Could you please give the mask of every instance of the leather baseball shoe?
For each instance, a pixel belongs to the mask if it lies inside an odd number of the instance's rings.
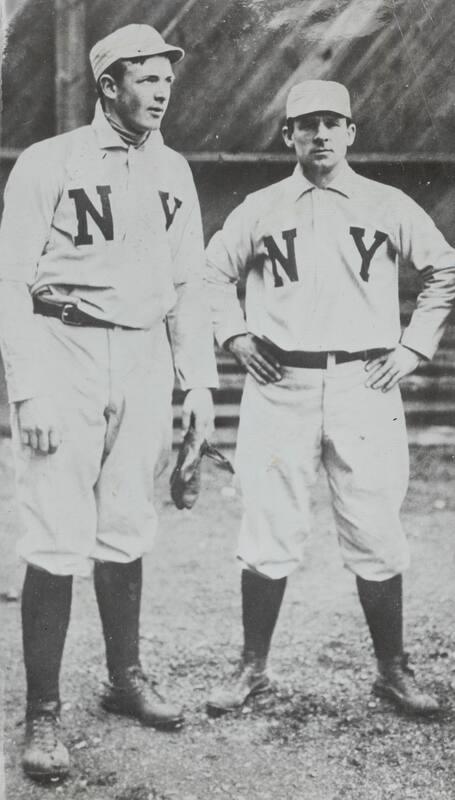
[[[407,654],[403,654],[386,661],[378,661],[378,667],[379,673],[373,685],[373,690],[376,695],[391,700],[397,707],[410,714],[423,715],[432,715],[440,712],[440,706],[437,699],[419,689],[415,683],[413,670],[409,667]]]
[[[208,714],[215,716],[235,711],[242,707],[250,697],[267,691],[271,686],[270,680],[265,670],[265,663],[261,661],[252,663],[242,664],[239,669],[231,678],[227,680],[226,684],[215,689],[210,696],[206,704],[206,709]]]
[[[37,781],[47,782],[63,780],[69,773],[69,752],[59,738],[59,702],[42,702],[27,710],[25,748],[22,761],[24,772],[31,778]]]
[[[148,679],[139,666],[134,666],[127,669],[120,679],[107,685],[107,690],[101,700],[102,707],[107,711],[112,713],[134,717],[144,725],[162,729],[173,730],[181,727],[184,722],[182,709],[167,702],[158,691],[154,682]]]

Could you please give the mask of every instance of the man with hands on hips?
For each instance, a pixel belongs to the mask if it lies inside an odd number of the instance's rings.
[[[233,338],[228,341],[226,347],[251,376],[260,384],[264,385],[270,382],[281,380],[282,372],[280,363],[275,354],[274,348],[270,348],[266,341],[258,338],[252,334],[246,333]],[[380,356],[365,362],[365,370],[368,374],[365,384],[374,389],[379,389],[385,392],[391,389],[404,377],[413,372],[424,359],[420,355],[409,348],[398,343],[394,349]]]
[[[185,56],[182,50],[166,43],[157,30],[147,25],[129,25],[110,34],[91,49],[90,59],[99,97],[92,124],[35,144],[20,156],[8,180],[0,237],[0,337],[11,408],[18,497],[24,532],[17,549],[27,563],[22,599],[23,646],[27,686],[25,772],[36,780],[59,780],[69,772],[69,754],[59,736],[60,668],[70,613],[73,575],[93,575],[104,636],[109,683],[101,701],[104,710],[137,718],[145,725],[170,729],[182,726],[182,709],[164,699],[142,670],[138,648],[143,555],[151,548],[158,520],[154,504],[154,481],[171,443],[174,372],[186,393],[182,413],[184,430],[194,421],[196,439],[201,442],[210,435],[214,420],[210,388],[217,385],[212,329],[203,291],[203,242],[199,203],[190,169],[184,158],[164,145],[160,128],[174,81],[173,64]]]
[[[403,192],[355,174],[345,157],[356,136],[347,88],[334,81],[308,80],[294,86],[289,93],[283,137],[288,148],[294,151],[298,162],[292,176],[247,196],[207,246],[207,276],[217,341],[234,355],[247,372],[240,414],[236,468],[243,499],[243,513],[237,553],[242,569],[241,580],[244,643],[238,671],[211,693],[207,711],[217,713],[232,711],[269,686],[267,659],[288,576],[300,565],[310,524],[311,491],[321,462],[326,470],[342,560],[356,578],[358,594],[372,638],[378,671],[373,690],[410,714],[431,714],[438,710],[437,700],[416,686],[403,649],[402,573],[409,563],[408,545],[398,517],[408,484],[408,455],[406,429],[398,382],[423,360],[433,357],[455,298],[455,253],[424,211]],[[397,270],[404,262],[413,265],[423,276],[423,286],[408,327],[401,333]],[[245,281],[245,314],[237,300],[236,283]]]

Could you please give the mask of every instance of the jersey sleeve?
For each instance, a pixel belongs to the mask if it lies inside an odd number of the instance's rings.
[[[436,351],[449,315],[454,305],[455,297],[455,251],[448,243],[427,213],[407,196],[404,200],[404,207],[400,212],[401,223],[400,236],[400,255],[403,260],[416,268],[422,275],[423,287],[418,296],[415,310],[407,327],[402,334],[401,343],[430,360]]]
[[[252,248],[247,201],[243,202],[227,218],[222,229],[214,234],[207,248],[205,281],[208,287],[212,319],[217,341],[222,347],[231,337],[247,333],[248,329],[242,307],[238,298],[237,287],[239,280],[245,277],[247,263],[252,255]]]
[[[218,386],[218,379],[214,348],[214,342],[207,297],[203,281],[204,246],[200,208],[195,187],[191,176],[186,193],[187,197],[186,202],[188,209],[184,218],[178,241],[173,253],[173,265],[174,283],[177,299],[172,309],[167,316],[167,322],[174,362],[175,373],[183,389]]]
[[[40,346],[40,328],[34,315],[29,287],[33,282],[39,260],[47,243],[54,209],[58,201],[57,172],[35,146],[20,156],[9,177],[4,196],[4,208],[0,231],[0,342],[10,402],[19,401],[47,393],[45,348]]]
[[[41,147],[35,145],[24,152],[18,159],[9,176],[4,195],[4,207],[0,231],[0,278],[14,280],[32,284],[40,258],[48,241],[53,214],[59,198],[58,163],[52,163],[47,152],[43,152]]]

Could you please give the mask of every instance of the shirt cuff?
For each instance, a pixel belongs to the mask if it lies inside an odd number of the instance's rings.
[[[20,361],[16,360],[13,368],[5,364],[5,376],[7,385],[8,399],[10,404],[41,396],[46,396],[49,392],[49,388],[47,383],[38,372],[35,365],[24,359],[24,361]]]
[[[428,332],[419,331],[418,328],[414,328],[410,325],[403,333],[401,337],[400,343],[404,346],[415,352],[425,359],[430,360],[432,359],[436,351],[437,347],[430,339]]]

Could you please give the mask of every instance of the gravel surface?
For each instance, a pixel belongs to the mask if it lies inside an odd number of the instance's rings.
[[[154,552],[146,558],[142,620],[142,653],[146,669],[158,677],[166,694],[185,705],[187,724],[180,733],[165,734],[141,727],[138,723],[106,714],[99,708],[98,698],[105,675],[103,643],[91,581],[76,580],[72,619],[64,659],[62,681],[64,736],[72,751],[72,775],[62,786],[36,786],[21,775],[20,761],[23,732],[23,670],[21,658],[18,602],[0,602],[0,648],[5,677],[5,748],[7,800],[36,800],[43,797],[97,800],[268,800],[453,800],[455,796],[455,636],[454,559],[455,497],[452,490],[455,468],[451,447],[412,447],[412,482],[404,510],[404,522],[412,543],[413,564],[405,580],[407,645],[420,682],[440,697],[444,711],[436,721],[421,721],[397,715],[385,701],[374,700],[370,690],[374,674],[374,663],[352,576],[340,565],[325,481],[321,478],[316,491],[314,533],[308,545],[305,565],[291,577],[275,637],[271,662],[275,691],[260,697],[237,714],[217,719],[207,718],[204,707],[208,691],[234,668],[241,643],[239,575],[233,556],[240,511],[239,495],[232,493],[227,475],[208,464],[204,476],[204,492],[193,512],[179,512],[168,503],[166,477],[161,481],[162,527]],[[0,536],[0,589],[12,585],[20,573],[14,559],[13,542],[18,528],[12,497],[12,467],[9,441],[0,440],[0,514],[4,523]]]

